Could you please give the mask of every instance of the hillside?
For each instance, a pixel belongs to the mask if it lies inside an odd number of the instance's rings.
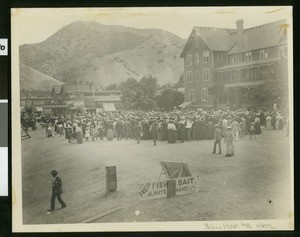
[[[77,80],[82,81],[91,81],[105,85],[112,83],[119,83],[129,77],[133,77],[139,80],[142,76],[151,75],[157,77],[159,83],[163,84],[167,82],[176,83],[183,70],[183,63],[179,56],[184,46],[185,41],[172,33],[157,29],[137,29],[121,26],[109,26],[94,22],[86,22],[78,21],[64,27],[43,42],[36,44],[28,44],[20,46],[20,62],[63,82],[75,83]]]
[[[20,90],[25,90],[34,91],[32,90],[39,91],[47,91],[52,90],[53,85],[60,85],[64,83],[62,82],[61,82],[51,77],[36,70],[21,63],[20,64]]]

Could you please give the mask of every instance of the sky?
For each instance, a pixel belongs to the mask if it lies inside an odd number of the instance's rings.
[[[37,8],[12,9],[12,28],[17,31],[19,45],[25,44],[38,43],[46,39],[63,27],[75,21],[93,21],[108,25],[121,25],[140,29],[149,28],[156,28],[169,31],[185,39],[188,38],[194,26],[220,27],[223,28],[236,28],[236,20],[240,19],[244,19],[244,29],[282,19],[291,18],[292,14],[292,8],[281,6],[275,7],[270,7],[198,7],[173,8],[169,7],[151,8]]]

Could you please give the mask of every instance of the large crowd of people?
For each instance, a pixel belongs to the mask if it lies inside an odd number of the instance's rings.
[[[176,110],[169,112],[153,111],[149,112],[137,111],[124,111],[93,113],[79,113],[59,114],[55,115],[45,114],[34,115],[22,114],[21,119],[22,126],[26,130],[30,127],[35,130],[39,123],[43,126],[46,131],[45,136],[52,137],[56,135],[65,137],[69,143],[74,142],[81,144],[85,141],[94,141],[106,139],[109,141],[127,139],[135,139],[139,144],[141,140],[147,140],[152,139],[155,146],[157,140],[172,143],[196,140],[211,140],[216,139],[216,129],[219,129],[220,136],[225,138],[225,140],[236,140],[243,139],[248,134],[250,139],[256,139],[256,135],[262,134],[261,126],[267,129],[283,129],[288,117],[277,109],[271,109],[267,111],[260,110],[242,109],[232,111],[228,109],[218,110],[205,110],[200,108],[192,110]]]

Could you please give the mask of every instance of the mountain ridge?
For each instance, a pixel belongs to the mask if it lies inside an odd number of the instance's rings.
[[[183,71],[183,64],[182,60],[179,56],[184,46],[185,41],[178,36],[170,32],[158,29],[140,29],[119,25],[105,25],[97,22],[85,21],[77,21],[65,26],[42,42],[34,44],[25,44],[20,46],[20,62],[34,69],[59,80],[66,83],[87,82],[100,83],[104,86],[113,83],[119,83],[130,77],[140,80],[143,76],[151,75],[157,78],[159,84],[172,83],[176,83],[180,75]]]
[[[53,86],[56,85],[60,85],[64,83],[57,80],[30,67],[22,63],[20,63],[20,90],[33,91],[51,91]]]

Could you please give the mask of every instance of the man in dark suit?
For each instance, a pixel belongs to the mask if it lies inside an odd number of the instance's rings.
[[[54,210],[55,208],[55,198],[57,197],[58,200],[61,205],[61,209],[65,208],[66,206],[65,202],[62,200],[61,195],[63,193],[62,186],[62,181],[60,177],[58,175],[58,171],[54,170],[51,173],[53,178],[52,183],[52,191],[51,204],[51,208],[47,211],[49,212]]]
[[[158,123],[156,119],[152,122],[152,123],[149,130],[150,130],[150,134],[154,143],[154,146],[156,146],[156,142],[158,135]]]

